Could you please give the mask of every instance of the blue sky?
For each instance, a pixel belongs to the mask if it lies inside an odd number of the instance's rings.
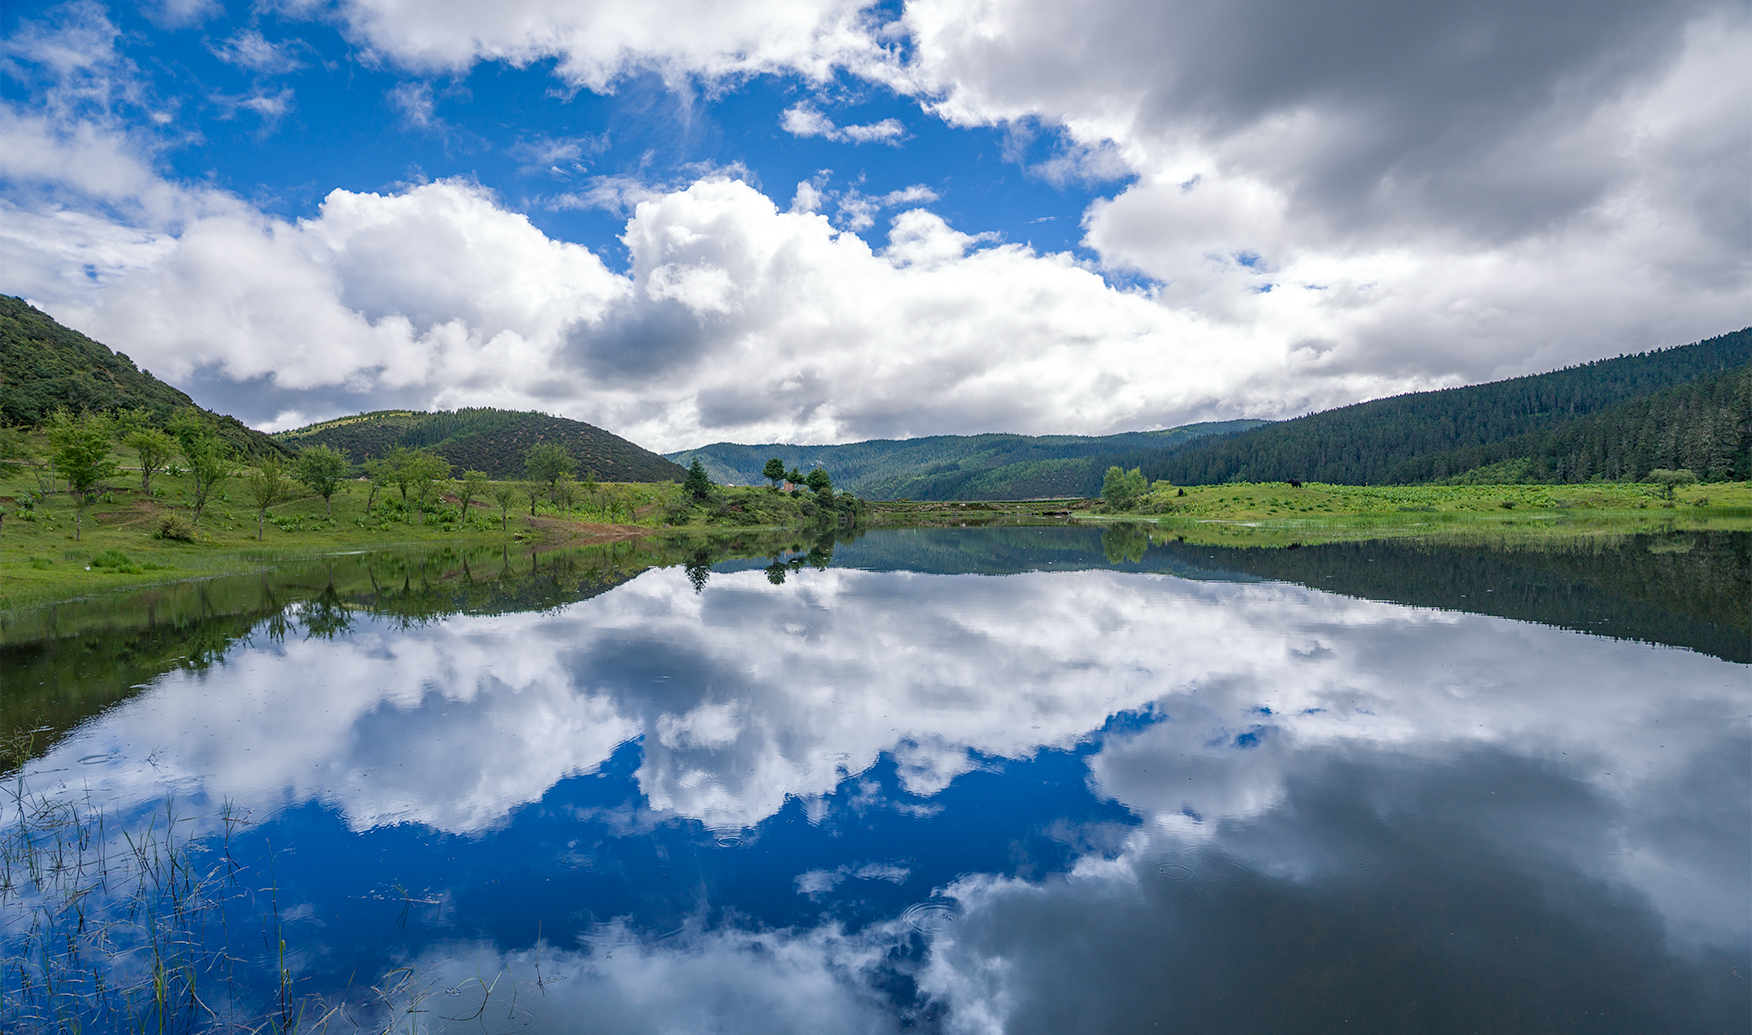
[[[1386,2],[1197,4],[781,0],[732,5],[666,0],[633,7],[569,0],[404,5],[397,0],[111,3],[9,3],[0,17],[0,286],[115,347],[210,405],[271,429],[379,406],[503,405],[563,413],[667,450],[721,439],[814,441],[993,430],[1100,433],[1240,416],[1278,417],[1401,391],[1487,380],[1716,334],[1747,322],[1752,92],[1737,65],[1752,37],[1742,5],[1477,2],[1412,13]]]

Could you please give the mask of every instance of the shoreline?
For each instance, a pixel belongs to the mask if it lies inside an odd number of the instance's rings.
[[[1275,548],[1388,538],[1537,541],[1689,530],[1752,531],[1752,482],[1689,485],[1667,502],[1653,486],[1628,484],[1361,487],[1250,482],[1191,488],[1133,511],[1103,513],[1100,501],[1081,499],[1013,501],[873,501],[857,529],[982,527],[995,525],[1124,528],[1185,543]],[[14,613],[121,591],[253,573],[348,554],[382,551],[532,549],[538,552],[612,544],[655,545],[661,541],[810,536],[824,527],[809,521],[740,524],[689,511],[687,524],[658,525],[652,501],[628,523],[549,513],[505,515],[504,529],[473,512],[463,524],[366,524],[363,509],[337,498],[334,521],[321,517],[321,501],[310,497],[277,507],[261,541],[238,533],[237,511],[226,511],[202,528],[202,542],[188,543],[152,538],[143,530],[164,508],[144,499],[91,509],[80,542],[70,538],[65,504],[31,522],[11,513],[0,535],[0,612]],[[763,517],[799,517],[794,500],[759,488],[724,489],[724,499],[785,506]],[[90,565],[105,552],[126,558],[123,564]],[[644,492],[657,499],[671,487],[652,485]],[[640,491],[629,485],[621,490],[634,504]]]

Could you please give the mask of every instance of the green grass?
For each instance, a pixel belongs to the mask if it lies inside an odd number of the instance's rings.
[[[0,612],[148,584],[273,568],[307,558],[383,548],[492,547],[532,543],[555,545],[674,532],[691,534],[813,528],[852,518],[824,509],[808,492],[794,496],[758,487],[720,487],[709,501],[695,502],[673,483],[602,483],[563,512],[544,500],[533,517],[524,496],[504,516],[489,497],[462,513],[451,495],[422,519],[393,488],[379,490],[368,511],[369,486],[351,481],[335,497],[331,518],[319,497],[306,493],[270,509],[259,541],[255,514],[242,477],[225,482],[208,505],[192,543],[153,535],[165,514],[189,516],[189,478],[159,474],[149,497],[141,492],[137,475],[124,470],[86,514],[82,536],[74,540],[74,506],[65,493],[40,494],[41,485],[28,469],[0,476]],[[1681,528],[1752,529],[1752,482],[1685,486],[1669,503],[1655,486],[1637,484],[1356,486],[1276,483],[1199,486],[1153,493],[1132,512],[1110,515],[1085,500],[1010,503],[894,501],[868,505],[854,519],[876,526],[904,527],[1148,520],[1193,543],[1270,546],[1413,535],[1565,535]]]
[[[223,482],[208,503],[191,543],[155,536],[164,515],[191,516],[189,477],[155,475],[150,496],[142,493],[137,472],[126,470],[108,481],[108,491],[86,513],[80,538],[75,539],[75,506],[65,492],[44,493],[34,473],[22,469],[0,474],[0,611],[121,588],[262,569],[309,557],[393,547],[494,546],[534,542],[554,544],[682,530],[813,528],[827,518],[808,493],[796,497],[759,488],[722,488],[706,503],[693,502],[674,483],[604,483],[580,492],[577,504],[562,511],[544,499],[532,517],[527,496],[520,497],[504,515],[493,499],[475,500],[464,517],[452,493],[422,518],[393,487],[379,490],[368,511],[369,485],[350,481],[334,497],[331,517],[320,498],[305,492],[269,510],[258,541],[257,515],[242,476]],[[124,467],[135,459],[125,449],[117,457]]]
[[[872,524],[878,527],[972,526],[996,524],[1145,523],[1197,544],[1275,546],[1410,536],[1527,538],[1690,529],[1752,529],[1752,482],[1688,485],[1667,502],[1655,486],[1640,484],[1403,486],[1351,486],[1310,483],[1294,489],[1286,483],[1243,483],[1175,489],[1154,493],[1129,512],[1107,512],[1093,501],[1073,500],[991,503],[887,502],[875,504]]]
[[[1752,529],[1752,482],[1686,486],[1670,502],[1657,487],[1645,484],[1350,486],[1309,483],[1295,489],[1284,483],[1248,483],[1185,488],[1186,496],[1153,493],[1134,512],[1104,516],[1102,520],[1150,520],[1190,542],[1235,545],[1281,545],[1411,536],[1502,536],[1521,538],[1686,529]]]

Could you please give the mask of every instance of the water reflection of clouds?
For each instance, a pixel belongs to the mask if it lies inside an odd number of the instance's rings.
[[[651,808],[725,830],[756,826],[794,796],[813,806],[888,752],[915,807],[976,765],[1074,745],[1107,728],[1088,764],[1091,789],[1146,814],[1165,837],[1210,838],[1222,824],[1256,820],[1281,807],[1298,774],[1353,752],[1389,749],[1432,766],[1485,746],[1550,768],[1610,799],[1640,806],[1607,868],[1677,885],[1708,858],[1742,859],[1743,843],[1709,838],[1729,817],[1683,818],[1699,765],[1746,745],[1745,668],[1699,655],[1482,617],[1357,600],[1280,584],[1232,584],[1096,571],[989,578],[832,570],[805,574],[775,588],[757,571],[717,577],[698,595],[680,570],[661,570],[558,612],[458,618],[411,628],[369,623],[339,641],[289,639],[240,649],[206,672],[175,674],[62,745],[40,768],[67,768],[71,759],[113,751],[116,762],[81,769],[102,794],[149,801],[168,784],[261,809],[312,800],[332,804],[355,829],[406,821],[464,834],[488,829],[568,776],[592,771],[626,740],[642,737],[638,783]],[[1712,910],[1669,889],[1670,908],[1696,918]]]
[[[271,811],[312,800],[331,805],[355,831],[403,822],[477,835],[636,740],[641,807],[598,808],[576,819],[631,838],[671,815],[726,834],[758,826],[795,798],[811,820],[883,809],[929,818],[957,776],[1056,748],[1082,751],[1089,791],[1135,810],[1141,824],[1041,831],[1074,849],[1067,873],[974,873],[935,890],[960,911],[923,934],[897,917],[848,933],[825,919],[773,931],[689,923],[663,939],[611,923],[541,956],[548,984],[522,1002],[533,1030],[563,1031],[581,1009],[604,1031],[889,1031],[911,1010],[932,1008],[945,1031],[1136,1030],[1164,1016],[1204,1030],[1271,1030],[1296,1010],[1391,1026],[1380,1005],[1410,1002],[1473,1017],[1449,992],[1459,974],[1504,1003],[1504,1027],[1554,1027],[1533,1003],[1605,1005],[1650,1030],[1703,1022],[1738,993],[1708,975],[1745,957],[1752,908],[1746,668],[1704,656],[1496,619],[1357,600],[1281,584],[1234,584],[1096,571],[988,578],[830,570],[769,585],[760,571],[715,576],[699,595],[680,570],[659,571],[557,612],[457,618],[410,628],[366,621],[340,640],[258,641],[202,673],[176,673],[70,738],[34,769],[124,805],[147,805],[167,791]],[[873,851],[784,875],[791,893],[825,910],[859,880],[932,896],[912,865]],[[527,986],[533,953],[463,942],[427,946],[414,964],[450,1006],[467,1006],[469,977],[506,968]],[[865,774],[884,754],[894,759],[898,797]],[[1224,1017],[1208,983],[1221,972]]]

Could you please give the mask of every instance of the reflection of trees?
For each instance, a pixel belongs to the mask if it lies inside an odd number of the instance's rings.
[[[807,546],[792,533],[740,532],[731,538],[636,541],[516,554],[504,546],[471,550],[449,546],[427,552],[379,552],[294,562],[262,573],[152,587],[129,594],[67,602],[7,621],[0,659],[6,685],[0,700],[0,766],[8,770],[45,751],[81,722],[136,694],[164,672],[212,666],[251,635],[278,644],[291,634],[328,639],[347,635],[362,618],[414,626],[455,615],[497,615],[554,609],[601,594],[651,567],[682,564],[695,588],[703,588],[714,563],[771,556],[780,572],[829,564],[836,536],[831,532]]]
[[[1109,526],[1103,533],[1101,539],[1103,551],[1109,564],[1140,563],[1150,544],[1149,534],[1144,526],[1129,521]]]
[[[350,630],[352,626],[352,614],[347,608],[331,583],[315,598],[304,601],[298,605],[297,614],[299,623],[304,629],[307,638],[332,639]]]
[[[708,545],[695,550],[691,558],[684,566],[684,571],[696,594],[702,591],[710,576],[710,567],[714,560],[714,552]]]
[[[1350,596],[1493,615],[1592,633],[1686,647],[1734,662],[1752,661],[1752,533],[1707,531],[1528,542],[1433,543],[1403,540],[1329,544],[1285,550],[1162,544],[1164,561],[1298,583]]]

